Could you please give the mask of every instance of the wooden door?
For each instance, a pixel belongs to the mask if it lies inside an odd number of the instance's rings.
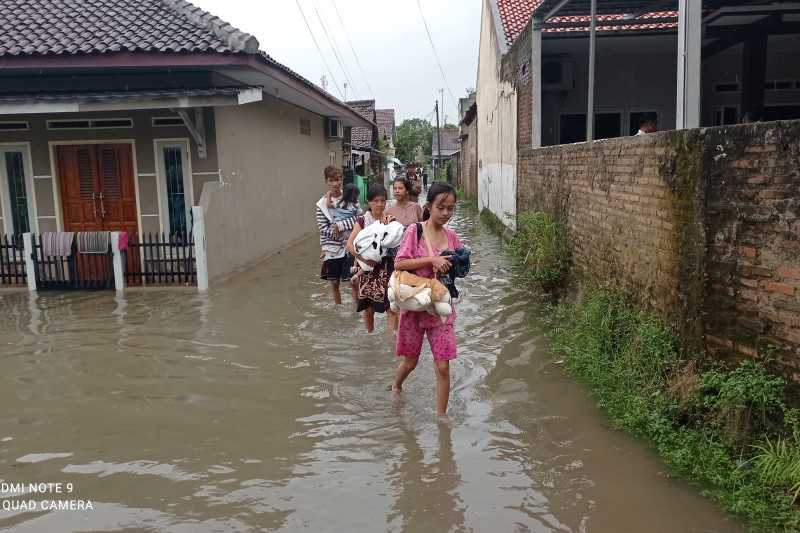
[[[56,146],[56,153],[58,176],[60,182],[61,200],[63,211],[64,230],[73,232],[86,231],[99,231],[103,229],[103,224],[97,196],[100,190],[99,178],[97,168],[96,153],[93,146],[89,145],[79,146]]]
[[[126,231],[132,239],[138,232],[138,226],[131,146],[127,144],[95,144],[91,145],[57,146],[56,154],[63,208],[64,230],[75,232],[102,231]],[[76,254],[74,258],[75,271],[82,282],[102,286],[114,278],[107,255]]]
[[[126,231],[132,236],[138,233],[138,226],[131,146],[127,144],[97,144],[93,145],[58,146],[56,151],[62,200],[64,224],[65,231]]]

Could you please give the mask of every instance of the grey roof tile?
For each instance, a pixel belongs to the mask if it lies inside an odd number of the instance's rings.
[[[440,132],[442,149],[442,155],[449,155],[460,150],[460,141],[459,139],[460,133],[458,129],[445,128],[441,128]],[[438,155],[438,137],[435,128],[433,132],[432,152],[434,155]]]
[[[378,125],[379,135],[394,140],[395,136],[395,109],[378,109],[375,111],[376,115],[376,121]]]
[[[374,130],[372,128],[354,127],[351,134],[351,143],[354,147],[363,148],[369,148],[375,146],[374,142],[377,141],[373,137]],[[357,101],[351,101],[345,102],[360,115],[370,121],[376,122],[375,100],[361,100]]]
[[[184,0],[0,0],[0,55],[53,55],[82,53],[95,54],[125,51],[132,52],[178,52],[257,53],[259,44],[256,39]]]

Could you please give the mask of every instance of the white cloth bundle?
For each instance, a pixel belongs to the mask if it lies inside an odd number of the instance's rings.
[[[372,261],[379,263],[389,250],[398,247],[402,240],[404,229],[401,223],[394,221],[386,225],[376,222],[361,230],[353,241],[353,245],[358,255],[366,261]],[[357,261],[362,270],[367,272],[372,271],[372,267],[360,260]]]

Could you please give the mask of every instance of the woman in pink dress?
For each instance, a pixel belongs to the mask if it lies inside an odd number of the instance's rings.
[[[445,227],[454,214],[457,198],[455,189],[447,182],[434,182],[428,191],[426,207],[430,210],[430,218],[421,224],[421,233],[415,224],[408,226],[395,258],[395,270],[410,271],[421,277],[432,278],[438,274],[446,273],[452,266],[449,260],[438,254],[447,249],[453,250],[463,247],[457,235],[451,228]],[[412,371],[416,368],[421,351],[424,337],[427,337],[435,361],[436,381],[437,415],[445,416],[449,398],[450,384],[449,361],[456,358],[457,350],[454,329],[456,315],[455,307],[444,323],[436,316],[423,311],[402,311],[397,332],[396,354],[403,359],[396,369],[396,375],[392,390],[397,393],[402,392],[402,385]]]

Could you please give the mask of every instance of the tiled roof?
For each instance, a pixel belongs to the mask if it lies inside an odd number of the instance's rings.
[[[353,127],[351,135],[351,143],[354,147],[363,148],[369,148],[374,146],[373,129],[360,127]],[[345,102],[360,115],[370,121],[376,122],[375,100],[361,100]]]
[[[184,0],[0,0],[0,56],[90,54],[121,52],[152,52],[173,53],[178,52],[257,53],[259,44],[256,39]]]
[[[510,46],[526,27],[534,11],[542,4],[542,0],[491,0],[496,2],[505,37],[506,43]],[[624,18],[624,14],[603,14],[597,16],[598,23],[596,31],[636,31],[672,29],[676,27],[677,23],[668,22],[646,23],[621,26],[611,25],[602,25],[602,21],[620,20]],[[590,16],[556,16],[547,20],[548,23],[561,23],[568,22],[575,23],[586,22],[590,21]],[[643,21],[647,19],[670,17],[677,17],[677,12],[651,12],[640,17]],[[555,28],[546,28],[542,31],[549,33],[580,32],[588,30],[584,27]]]
[[[527,24],[534,10],[538,7],[542,0],[491,0],[496,2],[505,36],[506,43],[510,46],[516,38],[523,30]]]
[[[460,150],[460,143],[459,141],[460,133],[458,129],[448,128],[442,128],[438,136],[435,130],[433,132],[432,155],[438,155],[438,137],[441,136],[442,155],[449,155]]]
[[[389,139],[394,139],[395,135],[395,109],[379,109],[375,111],[377,124],[378,124],[379,136],[388,138]]]

